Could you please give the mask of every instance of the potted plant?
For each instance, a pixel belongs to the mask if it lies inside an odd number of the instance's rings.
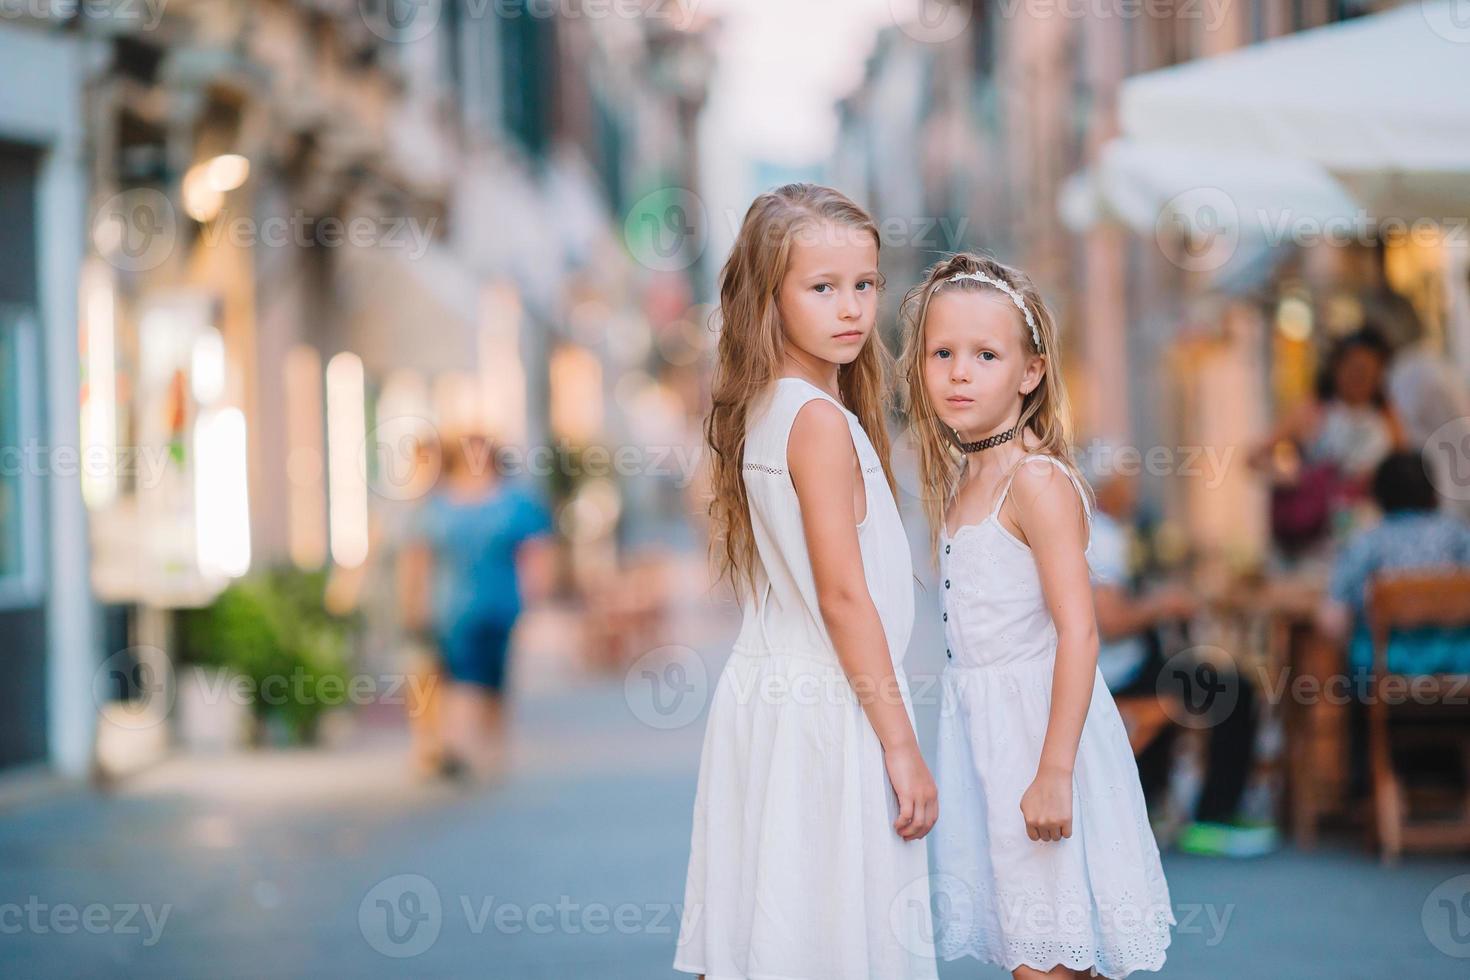
[[[313,743],[323,714],[340,703],[346,684],[348,642],[355,620],[331,615],[323,604],[326,573],[284,569],[272,569],[236,580],[207,607],[182,614],[183,664],[223,669],[229,677],[216,676],[205,681],[230,698],[243,691],[251,711],[254,742]]]

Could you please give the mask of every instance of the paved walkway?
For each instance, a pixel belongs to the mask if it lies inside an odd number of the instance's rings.
[[[5,975],[21,977],[479,977],[632,980],[668,977],[683,877],[700,723],[669,732],[650,728],[633,715],[621,683],[596,683],[528,702],[517,720],[523,749],[518,768],[501,786],[466,792],[415,783],[403,775],[402,747],[395,737],[348,752],[286,753],[209,763],[193,760],[164,765],[112,798],[70,797],[30,806],[0,821],[0,896],[9,905],[0,917]],[[1470,870],[1463,862],[1415,858],[1388,872],[1357,852],[1329,850],[1309,856],[1287,853],[1255,863],[1215,862],[1170,855],[1167,869],[1181,923],[1163,977],[1199,978],[1276,977],[1372,980],[1466,976],[1470,961],[1451,958],[1431,943],[1430,932],[1450,951],[1470,951],[1454,945],[1466,890],[1446,893],[1450,906],[1426,902],[1437,885]],[[971,963],[944,968],[945,978],[1002,976]]]
[[[0,975],[20,977],[487,977],[514,980],[657,980],[669,977],[687,853],[693,782],[703,728],[702,695],[717,674],[730,622],[709,616],[678,628],[700,648],[668,663],[650,659],[624,679],[579,680],[560,659],[554,677],[523,669],[515,768],[500,785],[470,790],[416,782],[405,773],[403,736],[397,726],[368,730],[347,749],[175,760],[144,774],[111,797],[77,794],[21,805],[0,816]],[[1330,848],[1308,856],[1289,852],[1255,862],[1222,862],[1167,855],[1166,866],[1180,923],[1163,978],[1462,978],[1470,974],[1470,951],[1470,877],[1470,863],[1418,857],[1387,871],[1356,850]],[[972,962],[943,965],[945,979],[1003,977]],[[918,650],[938,649],[923,634],[934,617],[921,608]],[[914,675],[939,669],[936,656],[910,658]],[[932,738],[932,707],[920,710],[922,738]]]

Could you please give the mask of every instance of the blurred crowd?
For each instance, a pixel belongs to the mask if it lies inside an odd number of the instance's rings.
[[[1470,574],[1470,513],[1463,487],[1470,445],[1445,443],[1433,454],[1431,435],[1470,416],[1470,394],[1450,363],[1420,342],[1393,347],[1387,331],[1371,322],[1335,341],[1323,360],[1313,397],[1283,414],[1248,457],[1269,490],[1272,551],[1265,576],[1287,585],[1305,631],[1295,642],[1315,648],[1352,697],[1349,707],[1345,805],[1362,806],[1370,793],[1367,705],[1373,698],[1374,647],[1370,602],[1376,583],[1406,576]],[[1260,685],[1272,680],[1239,657],[1211,660],[1205,675],[1191,627],[1220,597],[1202,593],[1184,570],[1167,568],[1149,557],[1146,528],[1138,524],[1138,479],[1095,464],[1116,454],[1097,450],[1084,458],[1100,504],[1094,531],[1096,616],[1103,639],[1099,666],[1130,722],[1145,794],[1159,817],[1182,795],[1169,789],[1179,773],[1175,751],[1179,736],[1195,726],[1203,738],[1197,783],[1184,792],[1186,813],[1174,813],[1178,847],[1197,853],[1248,857],[1268,852],[1278,844],[1274,812],[1247,804],[1246,795],[1266,725],[1281,723],[1262,708]],[[1470,622],[1464,625],[1392,631],[1377,670],[1411,677],[1470,674]],[[1429,751],[1403,761],[1409,772],[1456,783],[1463,760],[1450,751]],[[1189,726],[1190,678],[1205,683],[1212,676],[1229,695],[1226,705]],[[1464,719],[1453,715],[1436,720],[1447,750],[1456,741]]]

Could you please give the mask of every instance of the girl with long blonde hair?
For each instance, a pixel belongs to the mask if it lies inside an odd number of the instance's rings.
[[[1174,917],[1126,731],[1097,664],[1098,642],[1088,560],[1093,495],[1073,463],[1055,320],[1026,274],[985,257],[962,253],[934,265],[902,304],[905,340],[901,363],[932,544],[941,582],[941,618],[946,641],[936,769],[945,824],[935,842],[936,883],[950,912],[937,951],[945,960],[969,956],[1003,966],[1017,978],[1076,977],[1091,969],[1108,978],[1162,966]]]
[[[937,818],[935,785],[918,749],[902,660],[911,634],[914,604],[911,559],[893,493],[885,425],[885,352],[876,331],[879,237],[871,217],[832,188],[794,183],[758,196],[746,216],[720,279],[721,334],[706,434],[712,471],[713,550],[743,603],[743,625],[711,698],[696,794],[685,897],[675,969],[713,978],[802,978],[806,980],[931,980],[936,977],[927,889],[926,835]]]

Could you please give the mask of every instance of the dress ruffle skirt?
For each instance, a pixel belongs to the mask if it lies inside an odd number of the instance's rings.
[[[802,656],[778,653],[747,654],[737,651],[728,661],[713,696],[701,763],[677,970],[707,973],[709,980],[913,980],[936,977],[926,842],[902,840],[892,826],[898,814],[879,741],[839,666]],[[908,704],[907,683],[900,669],[898,677]]]
[[[1060,842],[1032,842],[1018,804],[1036,773],[1051,707],[1052,663],[1031,661],[1013,665],[946,670],[943,680],[936,777],[940,790],[940,820],[935,828],[937,861],[935,919],[938,955],[947,961],[969,955],[1013,970],[1022,964],[1045,971],[1061,963],[1075,970],[1094,968],[1104,977],[1121,978],[1136,970],[1160,970],[1176,922],[1124,726],[1099,672],[1073,771],[1073,834]]]

